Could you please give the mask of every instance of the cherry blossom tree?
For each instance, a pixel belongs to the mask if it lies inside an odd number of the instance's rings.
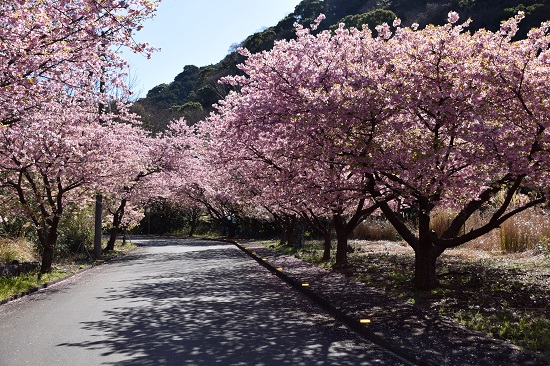
[[[109,98],[106,94],[100,97],[97,92],[97,82],[101,79],[103,83],[124,89],[120,71],[126,64],[119,54],[120,46],[127,46],[135,51],[149,54],[153,49],[146,44],[136,44],[132,38],[133,33],[140,28],[143,21],[152,15],[157,5],[157,1],[137,0],[110,0],[98,1],[94,0],[72,1],[44,0],[40,1],[22,0],[2,1],[0,8],[0,19],[3,26],[0,30],[0,103],[0,120],[4,125],[21,119],[22,114],[45,105],[55,98],[56,92],[51,92],[52,85],[57,89],[64,87],[68,92],[78,88],[82,99],[91,101],[100,98],[106,103]]]
[[[418,212],[418,232],[407,226],[398,211],[381,202],[381,209],[403,238],[415,251],[415,286],[426,290],[437,285],[436,260],[446,249],[456,247],[487,233],[515,214],[545,201],[544,181],[547,171],[546,121],[548,117],[542,106],[547,102],[548,94],[539,82],[548,78],[550,69],[545,58],[548,51],[547,25],[530,33],[530,38],[523,41],[512,41],[522,14],[503,24],[500,32],[493,33],[482,30],[472,34],[463,30],[469,24],[453,25],[459,16],[451,11],[448,24],[440,27],[429,26],[420,31],[408,28],[398,28],[392,36],[387,27],[380,29],[386,45],[393,51],[388,78],[392,93],[388,95],[389,102],[395,106],[395,114],[383,121],[376,145],[378,150],[368,164],[376,184],[369,186],[370,195],[377,196],[383,190],[394,192]],[[437,211],[450,208],[454,214],[447,229],[441,234],[431,229],[431,221]],[[468,231],[463,230],[466,220],[476,213],[491,208],[493,213],[488,221]],[[511,206],[512,199],[518,192],[529,192],[522,204]],[[497,200],[499,194],[505,199]]]
[[[112,148],[117,152],[117,157],[108,171],[112,172],[111,179],[103,189],[105,197],[104,208],[111,218],[109,229],[110,235],[104,251],[112,251],[119,232],[122,228],[137,224],[142,215],[142,207],[156,194],[155,185],[149,184],[154,175],[159,173],[163,170],[164,158],[164,144],[161,136],[155,138],[139,126],[118,123],[111,126],[109,132],[112,136],[110,139]]]
[[[216,220],[226,224],[228,214],[229,198],[223,186],[223,179],[213,174],[207,162],[207,152],[204,141],[197,135],[195,127],[189,126],[186,120],[182,118],[171,122],[163,133],[159,133],[155,139],[156,143],[151,155],[155,157],[155,164],[159,173],[147,177],[144,187],[139,190],[147,192],[141,197],[147,197],[148,204],[159,201],[177,205],[187,209],[190,231],[188,235],[192,236],[197,227],[199,216],[205,209]],[[231,222],[233,234],[236,228],[236,223]],[[219,189],[214,188],[219,183]]]
[[[54,255],[60,221],[66,206],[70,204],[85,204],[90,196],[89,189],[99,188],[112,178],[105,174],[113,156],[109,142],[109,128],[98,124],[96,115],[92,114],[87,115],[91,120],[83,121],[84,116],[73,115],[67,99],[47,117],[40,113],[33,119],[27,114],[25,120],[13,124],[2,130],[0,138],[0,183],[4,189],[4,193],[14,197],[13,201],[18,202],[19,210],[32,221],[37,233],[42,253],[41,273],[50,272]]]
[[[178,164],[178,169],[170,172],[172,200],[193,207],[199,205],[203,207],[211,218],[227,229],[227,236],[235,239],[239,224],[245,211],[243,203],[234,193],[230,177],[225,170],[217,170],[218,167],[212,166],[206,158],[210,155],[202,149],[202,144],[190,146],[189,154],[183,154],[181,158],[186,161],[182,164]],[[194,203],[189,205],[190,201]]]
[[[437,283],[435,268],[437,258],[447,249],[461,245],[492,230],[517,213],[545,201],[544,183],[548,173],[547,113],[548,93],[544,86],[548,79],[548,23],[531,31],[525,41],[512,41],[523,14],[504,22],[499,32],[466,32],[469,21],[457,26],[458,14],[450,12],[448,25],[419,28],[417,24],[403,29],[397,19],[391,28],[388,24],[377,27],[377,38],[366,28],[346,30],[343,24],[333,34],[327,31],[313,36],[309,30],[297,27],[297,40],[277,42],[273,50],[252,55],[243,50],[248,59],[241,67],[245,75],[225,79],[238,89],[219,103],[218,114],[208,119],[205,125],[224,163],[239,167],[249,183],[261,186],[259,192],[291,202],[292,195],[353,220],[352,209],[358,202],[371,210],[379,207],[407,243],[414,249],[416,258],[414,283],[419,288],[433,288]],[[455,214],[448,228],[441,234],[434,233],[430,225],[433,215],[440,209],[452,209]],[[487,222],[467,232],[461,231],[469,216],[493,206],[493,215]],[[417,232],[406,225],[397,205],[390,202],[395,198],[418,212]],[[519,192],[529,192],[520,205],[511,206],[512,198]]]
[[[273,50],[253,55],[241,50],[249,59],[240,67],[246,75],[230,77],[223,80],[240,89],[219,102],[218,113],[210,117],[203,125],[214,145],[212,149],[219,152],[218,161],[234,170],[239,170],[241,179],[260,190],[265,205],[270,206],[277,202],[279,207],[287,207],[286,211],[298,212],[312,223],[322,222],[314,212],[322,212],[334,221],[338,241],[336,259],[338,265],[346,265],[347,239],[354,228],[378,207],[366,192],[369,176],[363,172],[355,172],[347,157],[350,153],[352,137],[360,136],[369,140],[371,131],[388,112],[377,86],[385,71],[380,65],[387,52],[381,43],[374,40],[368,31],[345,30],[343,26],[333,35],[329,30],[313,36],[310,30],[297,26],[297,40],[277,42]],[[328,248],[329,236],[325,225],[315,225],[325,236]],[[381,60],[368,60],[370,54],[378,55]],[[320,17],[313,26],[313,30],[324,17]]]
[[[112,133],[117,122],[134,123],[135,117],[128,113],[128,106],[121,102],[117,104],[116,115],[109,107],[115,90],[125,95],[129,92],[123,81],[125,61],[120,57],[119,47],[126,46],[137,52],[151,53],[152,48],[145,44],[136,44],[132,38],[133,33],[141,27],[141,23],[154,12],[158,2],[140,0],[28,1],[4,1],[0,6],[0,17],[4,26],[0,31],[0,57],[2,61],[0,68],[0,121],[6,126],[2,132],[1,165],[2,184],[7,192],[15,196],[21,209],[35,224],[43,254],[41,274],[51,269],[60,218],[68,202],[82,200],[87,189],[101,190],[114,176],[108,167],[113,167],[118,155],[117,139]]]

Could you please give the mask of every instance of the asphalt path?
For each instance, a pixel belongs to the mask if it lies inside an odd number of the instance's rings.
[[[37,365],[407,365],[406,361],[363,339],[340,324],[245,254],[233,245],[219,242],[196,240],[166,239],[138,239],[139,248],[123,259],[93,268],[34,294],[0,306],[0,366]]]

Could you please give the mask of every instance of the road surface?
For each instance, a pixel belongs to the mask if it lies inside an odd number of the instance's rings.
[[[0,306],[0,366],[38,365],[315,365],[406,365],[406,361],[364,340],[338,323],[234,246],[229,244],[211,241],[168,239],[137,239],[139,247],[126,258],[96,267],[32,295]]]

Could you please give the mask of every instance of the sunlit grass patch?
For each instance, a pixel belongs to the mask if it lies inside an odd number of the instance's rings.
[[[262,241],[261,243],[265,246],[269,248],[273,249],[280,253],[288,255],[294,256],[305,261],[309,263],[318,264],[324,267],[330,266],[330,261],[328,262],[322,260],[324,250],[322,242],[318,241],[308,241],[305,247],[301,248],[287,245],[281,245],[276,241]]]
[[[55,269],[51,273],[43,274],[39,280],[38,271],[11,277],[8,278],[0,277],[0,301],[28,291],[34,288],[40,287],[46,283],[49,283],[64,278],[72,273],[65,270]]]
[[[123,240],[117,240],[115,243],[114,250],[108,252],[103,254],[104,259],[111,259],[123,255],[129,251],[137,247],[134,243],[130,241],[125,241],[127,242],[123,245]]]
[[[38,277],[38,271],[34,271],[29,273],[7,278],[0,276],[0,301],[22,293],[25,293],[35,288],[39,288],[46,283],[50,283],[62,279],[78,272],[91,265],[94,261],[90,256],[85,260],[78,256],[70,256],[63,259],[62,263],[57,263],[51,272]],[[129,241],[123,246],[121,241],[115,242],[115,250],[105,254],[103,258],[108,260],[123,255],[137,246]]]

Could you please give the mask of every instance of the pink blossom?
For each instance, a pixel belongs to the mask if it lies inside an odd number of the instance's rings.
[[[452,24],[456,23],[459,19],[459,14],[456,12],[452,11],[448,13],[448,22]]]

